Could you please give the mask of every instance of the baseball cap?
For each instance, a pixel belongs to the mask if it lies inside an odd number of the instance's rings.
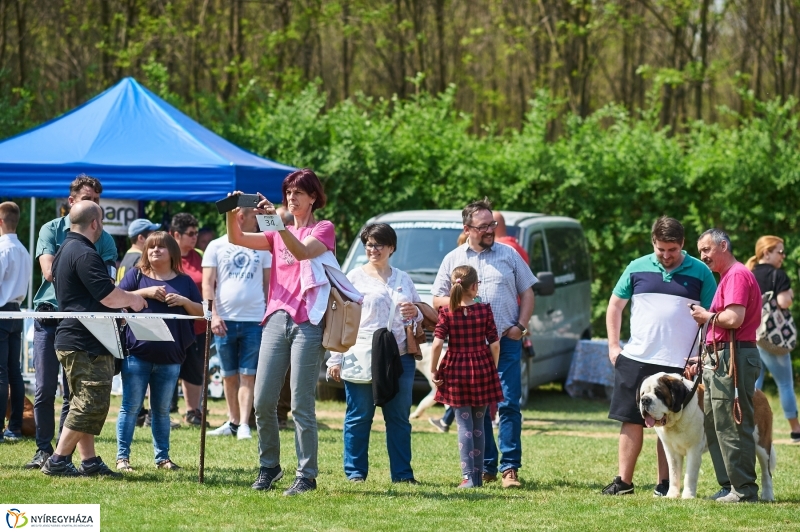
[[[129,224],[128,230],[128,234],[129,238],[133,239],[140,234],[146,231],[153,231],[158,230],[162,225],[154,223],[147,219],[136,219]]]

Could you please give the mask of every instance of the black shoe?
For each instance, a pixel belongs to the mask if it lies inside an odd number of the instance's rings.
[[[81,476],[81,474],[72,463],[66,460],[63,460],[57,463],[53,462],[51,458],[48,458],[43,464],[41,468],[41,472],[49,476],[72,477],[76,477]]]
[[[144,416],[143,421],[141,426],[146,427],[151,427],[152,422],[149,410]],[[138,421],[137,419],[137,423],[138,425]]]
[[[800,432],[790,432],[790,436],[792,443],[800,443]]]
[[[612,483],[607,486],[603,489],[601,493],[605,495],[623,495],[634,494],[634,483],[627,484],[622,481],[620,476],[617,476]]]
[[[730,488],[727,488],[723,487],[717,492],[713,495],[707,498],[707,500],[711,500],[716,501],[716,500],[727,496],[730,492]]]
[[[137,417],[136,426],[138,427],[149,426],[149,409],[143,409],[139,411]]]
[[[308,491],[316,490],[316,483],[315,479],[310,479],[302,477],[296,477],[294,482],[291,487],[284,491],[283,494],[285,496],[292,496],[296,495],[301,494]]]
[[[665,497],[669,490],[669,479],[664,479],[654,488],[654,496],[659,497]]]
[[[419,483],[416,479],[412,477],[412,478],[401,479],[396,481],[393,481],[393,483],[404,483],[412,485],[418,485]]]
[[[283,472],[279,465],[272,468],[261,467],[256,481],[252,484],[251,488],[257,490],[271,490],[274,484],[283,477]]]
[[[449,425],[445,424],[442,418],[429,418],[429,422],[441,432],[445,433],[449,431]]]
[[[96,458],[97,462],[89,466],[87,466],[82,463],[78,471],[85,476],[105,476],[117,479],[123,477],[123,474],[112,470],[102,461],[101,457],[97,456]]]
[[[51,454],[46,452],[47,451],[38,450],[34,456],[31,461],[24,465],[24,469],[41,469],[45,462],[50,458]]]

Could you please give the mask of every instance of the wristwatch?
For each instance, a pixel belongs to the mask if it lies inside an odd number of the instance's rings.
[[[528,330],[519,322],[514,325],[522,331],[522,335],[524,336],[528,334]]]

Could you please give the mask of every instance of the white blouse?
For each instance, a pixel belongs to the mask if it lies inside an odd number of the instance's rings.
[[[392,330],[397,341],[400,354],[404,355],[407,351],[407,345],[404,321],[399,308],[399,303],[408,302],[415,303],[421,300],[411,279],[406,272],[393,268],[386,284],[381,280],[369,275],[361,268],[356,268],[347,274],[348,278],[364,297],[359,328],[359,333],[371,333],[380,328],[387,327],[393,298],[396,294],[398,306],[396,310],[392,324]],[[341,364],[342,353],[332,353],[326,364],[329,368]],[[417,315],[412,320],[420,324],[424,317],[417,308]]]

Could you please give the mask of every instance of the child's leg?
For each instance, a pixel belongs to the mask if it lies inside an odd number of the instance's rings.
[[[484,424],[484,417],[487,411],[487,406],[481,406],[479,407],[472,407],[472,411],[474,418],[474,428],[472,432],[473,436],[473,472],[472,477],[473,481],[473,485],[477,487],[482,486],[483,463],[485,448],[485,434],[483,430]]]
[[[473,407],[467,406],[465,407],[454,407],[456,424],[458,428],[458,442],[460,451],[460,455],[462,474],[464,479],[470,479],[470,485],[465,487],[472,487],[473,483],[473,474],[475,465],[475,461],[473,431],[474,422],[473,413]]]

